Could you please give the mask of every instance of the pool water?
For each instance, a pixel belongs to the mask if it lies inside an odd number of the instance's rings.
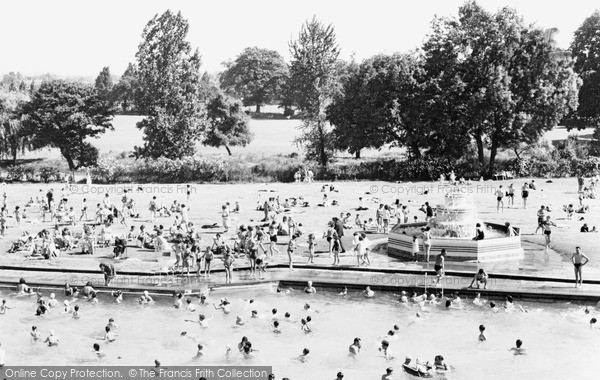
[[[376,298],[367,300],[357,293],[342,298],[333,293],[321,292],[311,296],[294,289],[286,294],[262,287],[258,289],[213,292],[209,297],[211,304],[226,296],[233,304],[232,312],[227,315],[211,306],[198,306],[197,313],[170,307],[174,299],[154,297],[158,301],[153,305],[139,305],[132,295],[126,295],[123,304],[116,304],[108,297],[101,297],[100,304],[95,306],[80,300],[82,319],[76,320],[54,308],[47,316],[35,317],[35,299],[8,297],[8,290],[2,290],[0,296],[7,299],[8,305],[15,308],[0,316],[0,341],[7,352],[6,365],[152,365],[155,359],[160,360],[163,366],[186,365],[272,365],[278,380],[285,376],[293,380],[314,379],[333,379],[338,371],[343,371],[346,379],[379,379],[387,367],[394,367],[394,379],[412,378],[400,369],[405,355],[432,361],[435,355],[441,354],[455,369],[449,377],[455,379],[593,379],[599,377],[595,359],[600,351],[600,330],[589,326],[589,318],[600,316],[597,310],[585,315],[583,306],[566,304],[523,304],[528,313],[518,311],[493,313],[489,308],[478,308],[470,304],[463,310],[429,307],[416,318],[417,306],[410,308],[398,304],[392,295],[376,294]],[[115,343],[100,343],[107,356],[99,360],[92,352],[92,346],[103,334],[105,325],[111,316],[117,321],[119,337]],[[400,326],[399,339],[389,341],[395,359],[388,362],[378,351],[378,340],[395,324]],[[57,347],[48,347],[41,343],[31,343],[29,334],[32,325],[37,325],[43,340],[53,328],[62,343]],[[280,320],[287,311],[297,323],[281,322],[282,334],[276,335],[268,330],[272,308],[277,308]],[[237,344],[246,335],[258,351],[249,359],[237,352]],[[356,336],[362,339],[362,352],[354,358],[348,356],[348,347]],[[518,338],[523,340],[528,355],[514,357],[509,350]],[[205,329],[184,319],[197,320],[199,312],[215,317]],[[312,317],[312,333],[306,334],[301,331],[299,321],[308,315]],[[488,341],[478,342],[479,324],[485,324]],[[309,359],[304,363],[296,359],[305,347],[310,349]],[[194,358],[198,342],[204,345],[204,356],[199,359]],[[234,327],[237,314],[248,321],[244,326]],[[251,319],[250,315],[253,309],[258,310],[260,319]],[[225,357],[226,345],[233,349],[229,358]],[[60,304],[65,293],[56,291]],[[307,312],[303,307],[306,301],[312,306]],[[243,300],[255,299],[252,305]],[[187,337],[180,336],[182,331],[187,331]]]

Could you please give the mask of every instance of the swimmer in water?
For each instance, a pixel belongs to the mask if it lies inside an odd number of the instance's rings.
[[[251,318],[259,318],[258,313],[258,311],[256,310],[252,310],[251,313]]]
[[[92,303],[92,305],[97,305],[99,301],[98,300],[97,296],[97,292],[93,291],[95,292],[92,292],[88,301]]]
[[[311,329],[309,325],[307,320],[306,319],[302,319],[301,322],[301,330],[305,333],[310,333],[311,331]]]
[[[249,356],[252,355],[253,352],[259,352],[259,350],[253,349],[252,346],[251,342],[248,341],[243,347],[242,351],[245,356]]]
[[[241,326],[245,325],[246,322],[245,322],[241,316],[237,316],[236,319],[236,326]]]
[[[313,285],[312,281],[308,281],[307,284],[308,285],[304,288],[304,292],[307,293],[313,294],[316,293],[316,289],[313,286]]]
[[[408,303],[408,299],[407,294],[405,291],[402,291],[399,298],[399,302],[404,304]]]
[[[37,326],[32,326],[32,328],[30,334],[32,342],[36,342],[40,341],[41,337],[39,332],[37,328]]]
[[[291,323],[296,323],[297,321],[291,318],[291,314],[288,312],[286,312],[284,316],[284,321]]]
[[[390,349],[389,348],[389,343],[387,340],[383,340],[381,343],[381,348],[380,346],[379,351],[383,354],[384,358],[388,361],[393,359],[394,358],[392,353]]]
[[[80,306],[76,305],[72,314],[72,318],[75,319],[80,319],[82,315],[79,311],[79,307]]]
[[[486,302],[486,300],[482,299],[480,293],[477,293],[473,301],[473,304],[479,307],[483,306]]]
[[[186,301],[186,310],[191,312],[195,312],[196,311],[196,307],[193,303],[192,305],[192,301],[189,297]]]
[[[212,320],[215,317],[211,316],[211,318],[206,318],[204,314],[200,314],[197,321],[187,319],[184,321],[188,322],[197,323],[203,328],[207,328],[208,326],[208,322]]]
[[[123,301],[123,292],[120,290],[114,290],[116,291],[112,291],[111,294],[115,299],[115,302],[119,304]]]
[[[220,309],[226,314],[229,314],[231,311],[231,305],[228,299],[226,298],[222,298],[220,301],[220,303],[217,307],[214,303],[213,305],[217,310]]]
[[[248,338],[245,336],[243,336],[240,343],[238,343],[238,349],[241,353],[243,350],[243,346],[244,348],[245,344],[249,342]]]
[[[486,329],[484,325],[480,325],[479,327],[479,331],[480,333],[478,339],[478,340],[482,342],[487,340],[485,333],[485,329]]]
[[[399,339],[394,330],[389,330],[386,335],[378,339],[379,341],[383,341],[387,340],[387,341]]]
[[[109,320],[107,326],[111,328],[112,329],[117,329],[118,327],[118,326],[115,322],[113,318],[109,318]]]
[[[176,299],[173,306],[174,307],[178,309],[179,309],[183,308],[183,304],[182,300],[183,298],[183,294],[181,293],[179,293],[175,295]]]
[[[434,359],[434,363],[433,368],[434,369],[437,371],[444,371],[448,370],[448,368],[446,364],[444,363],[444,359],[442,355],[436,355]]]
[[[297,360],[304,363],[305,362],[308,360],[308,355],[310,352],[310,350],[308,348],[304,348],[301,355],[298,356]]]
[[[101,351],[100,345],[98,343],[94,343],[93,346],[93,353],[99,358],[103,358],[105,355],[105,353]]]
[[[525,355],[525,348],[522,347],[522,341],[519,339],[517,339],[516,344],[516,346],[508,350],[511,351],[512,351],[514,355]]]
[[[44,342],[44,343],[48,343],[48,345],[49,347],[58,345],[60,341],[58,337],[55,334],[54,330],[50,330],[49,333],[49,335]]]
[[[197,347],[196,358],[198,358],[202,357],[204,353],[203,352],[203,346],[202,344],[198,344]]]
[[[110,326],[106,326],[105,328],[105,332],[104,339],[105,340],[108,342],[113,342],[117,339],[115,338],[119,335],[117,333],[111,330]]]
[[[68,300],[63,301],[64,307],[63,313],[68,314],[73,312],[73,309]]]
[[[590,323],[590,328],[594,327],[593,326],[597,321],[597,319],[595,318],[591,318]]]
[[[274,333],[279,334],[282,332],[280,328],[279,327],[279,322],[276,320],[271,323],[270,323],[269,327],[270,331]]]
[[[6,311],[9,309],[13,309],[13,307],[9,307],[6,303],[6,301],[7,300],[3,299],[0,305],[0,314],[6,314]]]
[[[357,337],[357,338],[354,339],[353,344],[349,346],[349,353],[353,355],[357,355],[360,351],[361,347],[361,339]]]
[[[140,304],[146,304],[153,303],[154,301],[151,296],[150,296],[148,291],[144,291],[142,295],[138,299]]]
[[[369,286],[367,286],[363,293],[366,298],[373,298],[375,294],[374,291],[371,290]]]
[[[58,301],[56,300],[55,293],[51,293],[50,295],[50,299],[48,300],[47,305],[49,307],[54,307],[58,306]]]

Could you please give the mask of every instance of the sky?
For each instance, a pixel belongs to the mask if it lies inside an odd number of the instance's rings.
[[[379,53],[405,52],[419,47],[424,40],[434,16],[456,16],[459,7],[465,0],[371,0],[367,1],[311,0],[292,1],[281,0],[20,0],[0,2],[0,75],[13,71],[28,75],[52,74],[74,77],[95,77],[104,66],[109,66],[112,74],[121,75],[129,62],[133,63],[144,25],[155,15],[167,10],[180,11],[190,24],[188,40],[202,54],[203,70],[213,73],[223,70],[222,62],[235,58],[245,47],[254,46],[276,50],[289,60],[288,42],[296,37],[303,23],[314,15],[323,22],[334,25],[343,60],[353,56],[359,61]],[[574,31],[600,6],[600,2],[588,0],[551,1],[529,0],[479,0],[479,4],[491,12],[506,6],[514,7],[525,21],[544,28],[557,27],[560,33],[555,36],[559,47],[567,48],[572,40]]]

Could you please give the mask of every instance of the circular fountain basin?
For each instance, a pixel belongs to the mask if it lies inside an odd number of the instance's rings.
[[[516,232],[515,236],[509,236],[507,229],[504,225],[491,223],[483,223],[485,230],[485,238],[481,240],[472,240],[472,237],[450,237],[432,236],[431,242],[430,261],[445,248],[447,255],[446,261],[489,261],[507,259],[519,259],[523,257],[524,252],[521,245],[520,229],[512,227]],[[413,235],[418,236],[419,248],[418,260],[425,260],[425,254],[421,228],[430,225],[424,221],[420,223],[398,224],[391,229],[388,238],[388,256],[404,259],[415,259],[412,250]],[[472,236],[476,235],[474,225],[472,231]]]

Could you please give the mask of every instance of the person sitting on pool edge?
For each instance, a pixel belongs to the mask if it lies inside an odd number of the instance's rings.
[[[472,288],[474,283],[477,282],[477,288],[478,290],[483,283],[483,289],[486,289],[488,280],[488,275],[483,268],[480,268],[468,288]]]

